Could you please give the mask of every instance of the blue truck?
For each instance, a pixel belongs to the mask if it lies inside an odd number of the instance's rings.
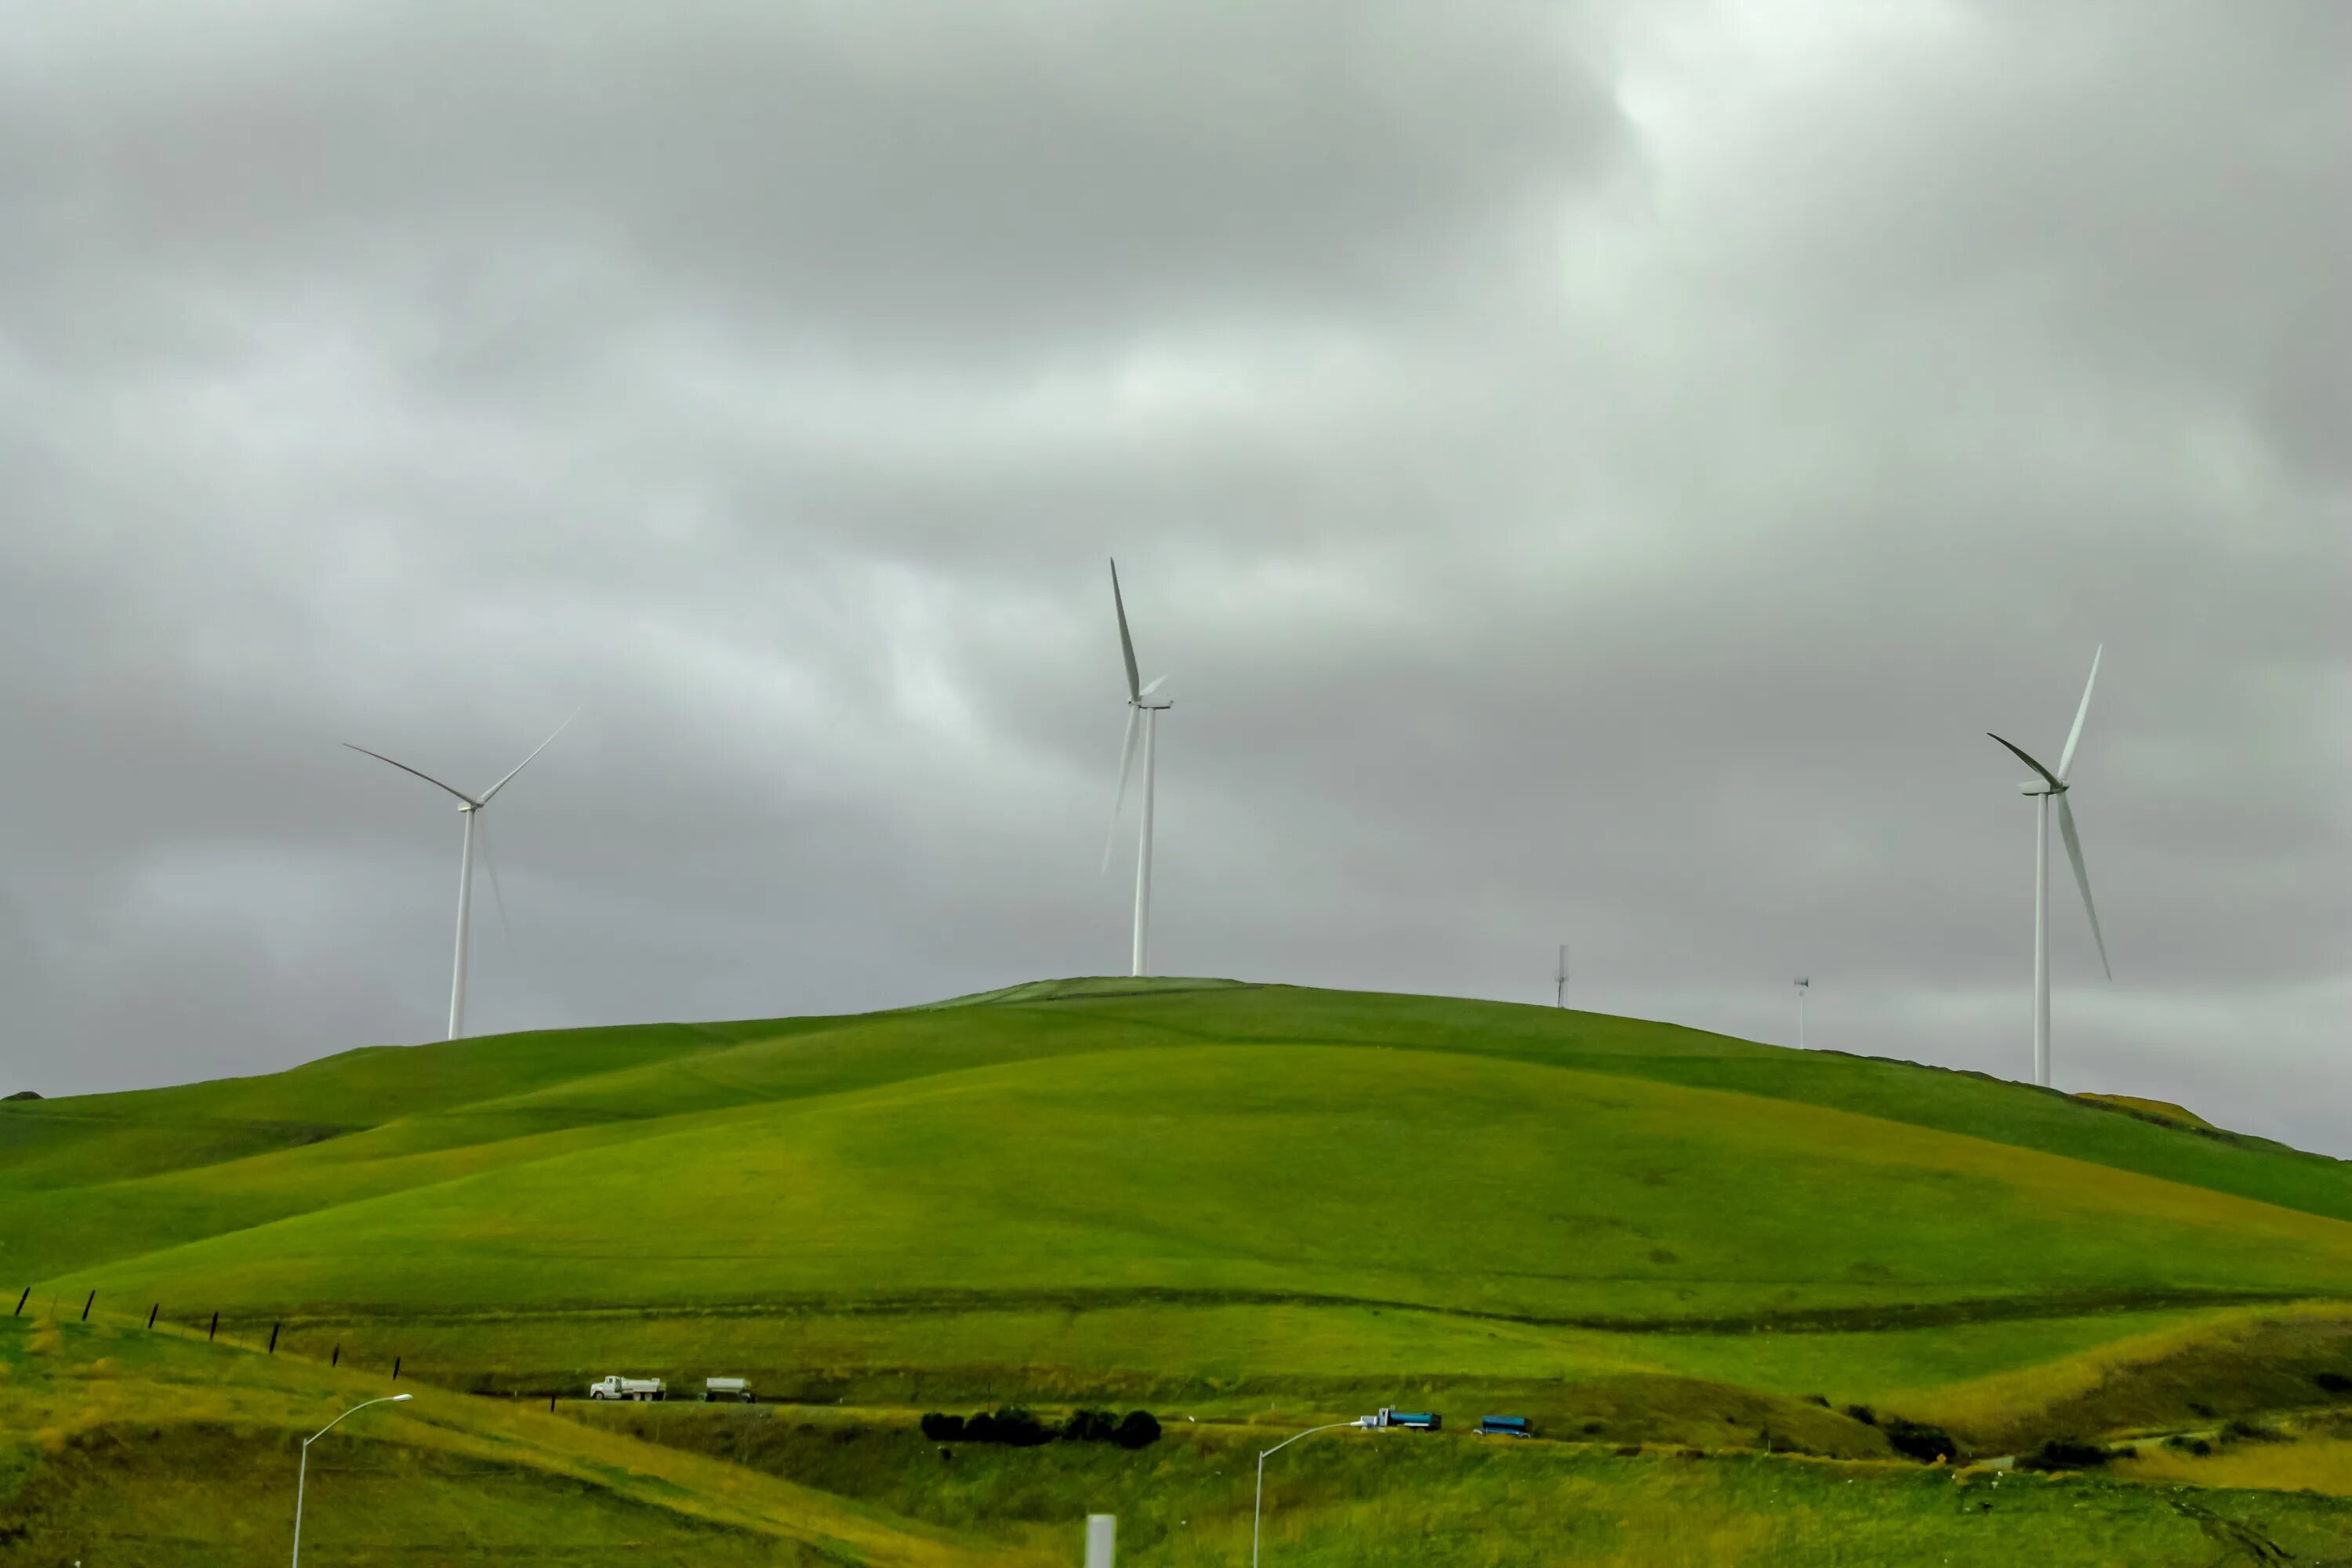
[[[1442,1416],[1435,1413],[1420,1413],[1403,1412],[1384,1406],[1376,1415],[1366,1420],[1365,1425],[1380,1427],[1396,1426],[1417,1430],[1436,1431],[1442,1429]]]
[[[1527,1417],[1511,1415],[1488,1415],[1482,1418],[1478,1429],[1479,1435],[1499,1435],[1531,1438],[1534,1435],[1530,1421]]]

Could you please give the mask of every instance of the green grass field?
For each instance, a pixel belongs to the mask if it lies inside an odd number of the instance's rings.
[[[846,1410],[844,1451],[899,1441],[911,1412],[1006,1402],[1142,1404],[1186,1421],[1151,1463],[1216,1465],[1247,1422],[1426,1403],[1461,1418],[1507,1407],[1578,1443],[1504,1455],[1468,1441],[1297,1457],[1331,1489],[1292,1516],[1297,1561],[1378,1562],[1384,1510],[1486,1522],[1522,1552],[1446,1561],[1792,1561],[1807,1528],[1850,1536],[1862,1515],[1974,1520],[1846,1405],[1940,1422],[1977,1452],[2326,1406],[2328,1379],[2352,1377],[2352,1166],[2147,1110],[1879,1058],[1789,1051],[1659,1024],[1507,1005],[1205,982],[1061,982],[872,1016],[555,1032],[342,1054],[281,1074],[120,1095],[0,1104],[0,1270],[66,1333],[93,1290],[104,1332],[139,1339],[151,1305],[179,1354],[218,1312],[226,1355],[333,1376],[403,1376],[485,1411],[616,1371],[686,1379],[744,1373],[772,1396]],[[956,1475],[970,1507],[934,1505],[937,1458],[919,1441],[861,1481],[782,1441],[755,1467],[1045,1561],[1067,1560],[1051,1521],[1085,1512],[1077,1450],[985,1454]],[[2003,1506],[1953,1562],[1989,1561],[2039,1531],[2063,1562],[2213,1560],[2161,1554],[2235,1529],[2163,1502],[2152,1487],[2100,1479],[2063,1504]],[[71,1445],[33,1454],[4,1522],[96,1461]],[[1206,1524],[1152,1536],[1147,1561],[1201,1562],[1232,1546]],[[2311,1502],[2264,1539],[2314,1541],[2347,1525],[2340,1503]],[[475,1485],[435,1456],[415,1460],[419,1497]],[[1223,1519],[1217,1489],[1194,1475],[1180,1518]],[[2095,1521],[2113,1518],[2139,1553],[2102,1557]],[[1617,1456],[1629,1443],[1706,1452],[1706,1462]],[[667,1451],[712,1450],[681,1412]],[[2330,1448],[2275,1444],[2324,1472]],[[15,1431],[25,1384],[0,1381]],[[1624,1525],[1560,1522],[1614,1507]]]

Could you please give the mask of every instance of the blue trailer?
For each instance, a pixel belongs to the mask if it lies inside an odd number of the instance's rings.
[[[1425,1431],[1436,1431],[1442,1429],[1442,1416],[1436,1413],[1417,1413],[1391,1410],[1382,1410],[1381,1425]]]
[[[1482,1418],[1478,1430],[1481,1435],[1499,1435],[1530,1438],[1534,1435],[1530,1420],[1523,1416],[1503,1415],[1488,1415]]]

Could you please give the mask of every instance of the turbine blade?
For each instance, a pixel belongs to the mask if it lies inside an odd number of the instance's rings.
[[[486,805],[564,731],[578,715],[580,710],[576,710],[546,739],[509,773],[484,793],[480,804]]]
[[[2095,907],[2071,805],[2066,795],[2061,795],[2058,799],[2059,821],[2063,839],[2081,892],[2106,977],[2112,980],[2112,973]]]
[[[490,841],[487,815],[483,814],[476,825],[483,862],[492,885],[495,902],[500,917],[502,934],[508,942],[511,943],[511,929],[503,898]]]
[[[1996,734],[1987,732],[1990,738],[1994,739],[2025,763],[2052,785],[2053,793],[2063,793],[2063,784],[2045,767],[2021,748]]]
[[[2071,768],[2083,730],[2103,650],[2103,643],[2095,651],[2094,660],[2078,710],[2064,746],[2057,770],[2058,778],[2063,782],[2071,777]]]
[[[478,806],[482,804],[443,782],[387,756],[345,742],[347,748],[368,755],[419,778],[444,790],[468,805]]]
[[[1139,700],[1141,695],[1139,668],[1124,609],[1114,558],[1110,564],[1115,603],[1126,673],[1131,700]]]
[[[1142,687],[1137,694],[1139,698],[1151,696],[1169,679],[1168,674],[1162,674]]]
[[[1106,874],[1135,755],[1139,710],[1130,705],[1127,721],[1119,774],[1105,844],[1100,871]]]

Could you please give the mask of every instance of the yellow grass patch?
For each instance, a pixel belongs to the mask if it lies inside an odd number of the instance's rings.
[[[2126,1479],[2149,1482],[2187,1483],[2204,1487],[2291,1491],[2314,1491],[2334,1496],[2352,1496],[2352,1440],[2341,1437],[2305,1437],[2284,1442],[2240,1442],[2222,1446],[2209,1457],[2200,1458],[2180,1450],[2151,1446],[2143,1448],[2139,1457],[2116,1463],[2114,1473]]]
[[[2220,1131],[2214,1124],[2175,1103],[2126,1095],[2097,1093],[2082,1093],[2074,1097],[2080,1100],[2115,1106],[2149,1115],[2178,1125]]]
[[[1888,1403],[1919,1412],[1927,1419],[1963,1430],[1981,1432],[2012,1426],[2063,1404],[2085,1397],[2143,1369],[2195,1349],[2238,1350],[2283,1323],[2330,1323],[2352,1317],[2352,1306],[2337,1300],[2262,1307],[2218,1309],[2175,1326],[2124,1339],[2043,1363],[1949,1386],[1890,1396]]]

